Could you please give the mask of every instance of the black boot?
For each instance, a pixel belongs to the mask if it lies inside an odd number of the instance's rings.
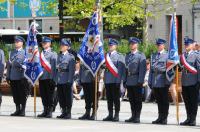
[[[67,112],[64,118],[65,119],[71,119],[71,108],[70,108],[66,110],[68,111]]]
[[[37,116],[38,117],[46,117],[47,113],[48,107],[44,107],[44,109],[42,113]]]
[[[162,119],[162,114],[161,116],[160,112],[158,118],[154,121],[152,121],[152,124],[159,124],[160,123]]]
[[[26,105],[22,105],[22,106],[20,110],[19,116],[25,116],[25,111]]]
[[[190,121],[190,117],[187,113],[187,119],[183,122],[182,122],[179,124],[185,126],[189,125]]]
[[[95,120],[95,113],[93,111],[92,115],[91,115],[89,120]]]
[[[62,114],[59,116],[56,117],[61,119],[65,117],[67,113],[66,108],[62,108]],[[54,109],[54,108],[53,107],[53,109]]]
[[[20,105],[16,105],[16,111],[9,116],[18,116],[20,112]]]
[[[113,122],[118,122],[119,120],[119,113],[120,112],[116,111],[113,119]]]
[[[47,112],[46,118],[52,118],[53,107],[48,107]]]
[[[190,120],[188,124],[190,126],[196,126],[196,116],[195,115],[191,115],[190,118]]]
[[[133,123],[140,123],[140,116],[141,112],[140,111],[136,111],[135,113],[135,117],[133,121]]]
[[[90,110],[86,110],[85,114],[82,116],[78,118],[81,120],[89,120],[90,118]]]
[[[104,117],[103,121],[112,121],[113,119],[113,111],[109,111],[109,115],[105,118]]]
[[[163,114],[161,118],[161,120],[159,124],[164,125],[168,124],[167,123],[167,120],[168,114]]]
[[[128,119],[124,121],[126,122],[133,122],[135,117],[135,113],[136,112],[132,111],[132,116]]]

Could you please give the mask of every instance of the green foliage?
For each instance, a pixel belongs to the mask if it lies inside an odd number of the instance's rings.
[[[104,23],[108,24],[109,25],[108,27],[109,29],[113,29],[117,27],[122,27],[126,25],[132,25],[136,22],[132,21],[136,18],[141,19],[139,18],[143,18],[143,15],[140,15],[145,11],[141,8],[143,5],[143,1],[141,0],[122,0],[124,1],[118,0],[102,0],[101,5],[102,11],[103,9],[102,14],[105,19]],[[64,12],[65,14],[73,16],[76,18],[82,19],[88,17],[90,17],[92,13],[94,10],[95,0],[69,0],[64,4],[66,8],[66,9]]]
[[[155,44],[146,43],[144,44],[140,44],[139,47],[139,51],[143,52],[145,54],[147,58],[150,58],[150,55],[154,52],[156,51],[156,47]],[[128,40],[126,40],[122,39],[120,42],[120,44],[119,44],[117,49],[120,53],[124,54],[124,55],[130,51],[129,46]],[[74,42],[73,41],[72,46],[71,48],[76,51],[79,51],[81,43],[82,42]],[[59,52],[59,43],[54,42],[52,45],[53,50],[57,52],[58,54]],[[108,52],[108,42],[107,38],[104,42],[104,51],[107,52]]]
[[[2,49],[3,50],[5,55],[5,59],[8,60],[9,56],[9,50],[10,52],[13,48],[12,49],[12,45],[8,45],[3,43],[0,43],[0,49]]]

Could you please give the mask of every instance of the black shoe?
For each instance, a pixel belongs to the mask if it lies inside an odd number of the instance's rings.
[[[191,115],[190,121],[188,125],[191,126],[196,126],[196,115]]]
[[[135,117],[133,121],[133,123],[140,123],[140,113],[142,112],[139,111],[137,112],[135,112]]]
[[[89,120],[90,118],[90,110],[86,110],[85,114],[82,116],[78,118],[81,120]]]
[[[194,121],[191,121],[187,124],[190,126],[196,126],[196,120],[192,120]]]
[[[113,113],[111,112],[109,112],[109,114],[105,119],[104,117],[103,121],[113,121]]]
[[[95,114],[93,112],[89,119],[90,120],[95,120]]]
[[[66,113],[62,113],[62,114],[56,117],[56,118],[63,119],[66,115]]]
[[[47,113],[47,109],[49,108],[45,107],[44,106],[44,111],[36,117],[43,118],[41,117],[46,117]]]
[[[134,117],[133,116],[128,119],[124,121],[129,123],[134,121]]]
[[[118,122],[119,120],[119,112],[116,112],[113,119],[113,122]]]
[[[25,109],[26,105],[22,105],[22,107],[21,108],[18,116],[25,116]]]
[[[135,118],[133,121],[133,123],[140,123],[140,118]]]
[[[129,123],[134,121],[135,115],[135,111],[132,111],[132,116],[128,119],[124,121],[128,123]]]
[[[59,117],[58,115],[57,118],[61,119],[65,117],[66,115],[66,108],[62,108],[62,113]]]
[[[159,124],[164,125],[168,124],[167,123],[167,119],[162,119],[159,123]]]
[[[64,115],[64,119],[71,119],[71,108],[66,110],[68,111],[67,112],[65,116]]]
[[[67,113],[64,117],[63,119],[71,119],[71,113]]]
[[[53,107],[50,107],[47,111],[46,118],[52,118]]]
[[[180,123],[180,125],[185,126],[189,125],[190,121],[190,118],[187,118],[185,121]]]
[[[20,105],[17,105],[16,107],[16,111],[9,116],[18,116],[20,113]]]
[[[152,121],[152,124],[159,124],[161,122],[162,118],[160,114],[159,113],[159,117],[154,121]]]

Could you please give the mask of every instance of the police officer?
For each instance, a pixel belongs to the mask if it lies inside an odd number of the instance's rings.
[[[152,54],[151,57],[151,63],[149,77],[149,86],[153,89],[157,103],[158,107],[158,117],[154,122],[153,120],[152,124],[167,124],[167,120],[169,107],[168,93],[169,89],[169,83],[167,78],[166,77],[166,65],[168,57],[168,53],[165,51],[165,47],[166,41],[162,39],[157,39],[156,43],[157,47],[157,52]]]
[[[93,108],[93,112],[94,111],[95,92],[95,87],[94,78],[89,69],[83,64],[81,64],[80,69],[79,75],[80,77],[80,81],[83,88],[85,100],[85,107],[86,111],[84,115],[78,118],[82,120],[88,119],[88,120],[92,119],[91,120],[95,118],[94,112],[90,117],[91,108]]]
[[[10,115],[12,116],[25,116],[25,111],[26,103],[28,92],[27,81],[24,77],[24,71],[23,66],[22,68],[25,58],[25,52],[23,48],[23,43],[25,42],[24,38],[20,36],[16,36],[14,40],[15,40],[15,50],[11,51],[9,54],[9,60],[7,64],[7,75],[6,79],[9,84],[10,84],[12,92],[14,102],[16,106],[16,110],[15,112]]]
[[[56,74],[56,64],[57,54],[53,51],[52,51],[51,47],[51,43],[52,39],[48,37],[43,37],[42,43],[42,47],[43,49],[41,53],[41,62],[43,69],[43,74],[39,79],[39,88],[42,101],[43,107],[44,107],[44,111],[40,114],[39,113],[38,117],[42,117],[51,118],[54,106],[53,101],[53,96],[55,88]]]
[[[4,51],[1,49],[0,50],[0,84],[1,84],[3,77],[4,73],[5,61]],[[2,98],[2,94],[0,90],[0,106],[1,108]]]
[[[120,102],[120,93],[121,95],[120,88],[120,83],[123,81],[125,72],[125,64],[124,60],[125,60],[124,56],[120,53],[116,51],[117,47],[117,45],[120,43],[116,40],[111,38],[110,40],[109,38],[109,51],[106,56],[110,58],[110,66],[106,65],[107,68],[106,69],[104,75],[104,81],[106,90],[106,94],[108,107],[108,111],[109,113],[107,117],[102,120],[104,121],[119,121]],[[108,68],[111,67],[115,69],[116,70],[117,68],[117,71],[115,71],[116,75],[115,76],[112,72],[111,74],[111,69]],[[113,118],[113,115],[113,104],[115,108],[115,114]],[[107,59],[108,61],[108,58]]]
[[[197,76],[200,75],[200,71],[199,73],[200,67],[200,58],[198,53],[193,50],[193,45],[194,41],[191,39],[187,37],[184,40],[185,47],[185,51],[181,57],[181,64],[183,65],[182,76],[182,94],[184,101],[186,110],[187,118],[184,122],[180,123],[180,125],[184,125],[195,126],[196,124],[196,118],[198,107],[199,86],[200,78]],[[191,69],[193,68],[197,70],[196,72],[193,72]],[[186,58],[184,62],[182,58]]]
[[[126,86],[131,107],[132,117],[127,120],[124,121],[127,122],[140,123],[140,117],[142,106],[142,89],[144,81],[144,79],[146,71],[146,58],[144,54],[138,51],[138,45],[140,42],[140,40],[138,38],[132,37],[129,40],[129,41],[131,52],[130,52],[126,55],[125,62],[127,70],[126,75]]]
[[[75,72],[75,56],[68,52],[69,47],[71,47],[71,41],[68,40],[64,38],[61,41],[60,50],[60,54],[58,55],[57,64],[56,69],[57,67],[57,88],[59,103],[62,109],[62,113],[59,117],[58,115],[57,118],[71,119],[71,112],[73,96],[72,89],[72,85]]]

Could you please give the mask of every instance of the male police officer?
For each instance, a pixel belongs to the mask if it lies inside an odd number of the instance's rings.
[[[51,47],[51,43],[52,39],[48,37],[43,37],[42,43],[42,47],[43,49],[41,53],[41,62],[43,69],[43,74],[39,79],[39,85],[40,93],[42,101],[42,102],[44,109],[43,113],[37,116],[40,117],[45,117],[50,118],[52,117],[53,107],[54,107],[53,100],[53,94],[55,89],[56,73],[56,64],[57,54],[53,51],[52,51]]]
[[[72,86],[75,70],[75,59],[74,55],[70,54],[68,51],[68,50],[71,45],[71,41],[68,40],[64,38],[61,41],[60,50],[60,54],[58,55],[57,62],[57,67],[56,65],[57,73],[57,88],[59,103],[62,109],[62,113],[59,117],[58,115],[57,118],[70,119],[71,117],[71,112],[73,96],[72,91]]]
[[[151,63],[149,77],[149,85],[154,91],[155,96],[158,106],[158,115],[159,113],[158,119],[152,122],[152,124],[167,124],[167,120],[169,107],[168,95],[169,83],[166,77],[166,63],[168,58],[168,54],[165,50],[165,47],[166,41],[162,39],[157,39],[156,43],[157,47],[157,52],[151,55]]]
[[[144,54],[138,51],[138,45],[140,42],[140,40],[138,38],[132,37],[129,40],[129,41],[131,52],[130,52],[126,55],[125,62],[127,70],[126,81],[126,85],[128,93],[129,100],[130,102],[132,115],[130,119],[124,121],[127,122],[140,123],[140,117],[142,106],[142,89],[144,81],[144,79],[146,71],[146,58]]]
[[[88,68],[83,64],[81,64],[79,73],[80,79],[81,84],[83,88],[85,100],[86,105],[85,106],[86,111],[84,115],[78,118],[82,120],[89,119],[87,120],[94,119],[94,118],[95,115],[93,113],[91,117],[90,114],[90,112],[92,107],[94,111],[94,108],[95,104],[94,106],[95,101],[94,103],[95,93],[95,85],[94,81],[95,81],[93,76]]]
[[[116,51],[118,43],[118,41],[114,39],[109,39],[109,53],[107,53],[106,58],[106,68],[104,76],[104,82],[105,84],[107,101],[109,114],[106,118],[103,119],[103,121],[119,121],[120,102],[120,93],[121,95],[120,88],[120,84],[124,78],[125,71],[124,56]],[[113,115],[113,103],[115,107],[115,114],[113,118]]]
[[[5,61],[4,51],[1,49],[0,50],[0,84],[1,84],[3,77],[4,73]],[[2,94],[0,90],[0,106],[1,108],[2,98]]]
[[[199,86],[200,78],[197,76],[200,75],[199,69],[200,71],[200,60],[199,53],[195,52],[193,49],[193,44],[195,42],[191,39],[187,37],[184,40],[185,47],[185,51],[181,57],[181,64],[183,65],[182,76],[182,94],[185,104],[186,111],[187,115],[187,119],[183,122],[179,124],[181,125],[185,125],[194,126],[196,125],[196,118],[198,107]]]
[[[25,59],[25,52],[23,48],[23,43],[25,42],[24,38],[20,36],[16,36],[15,39],[15,50],[11,51],[9,54],[9,61],[7,64],[7,82],[10,83],[11,88],[13,96],[13,99],[16,106],[16,110],[15,112],[10,115],[12,116],[25,116],[25,111],[27,96],[28,92],[27,81],[24,77],[24,70],[22,66]]]

